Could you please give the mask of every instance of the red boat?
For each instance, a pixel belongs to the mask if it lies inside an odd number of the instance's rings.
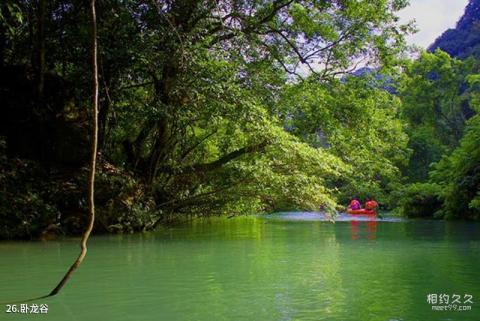
[[[374,210],[363,209],[355,210],[348,209],[347,212],[348,214],[353,215],[376,215],[376,211]]]

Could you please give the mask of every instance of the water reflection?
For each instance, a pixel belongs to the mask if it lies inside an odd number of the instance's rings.
[[[362,231],[365,227],[367,232],[365,237],[369,240],[373,240],[376,238],[377,226],[377,221],[375,217],[372,217],[367,220],[358,221],[354,216],[350,222],[351,230],[351,238],[352,240],[356,240],[361,239],[363,235]]]
[[[354,219],[353,218],[350,222],[350,227],[352,238],[352,240],[357,240],[363,237],[362,229],[363,230],[366,226],[366,238],[370,240],[374,240],[376,236],[377,230],[377,221],[373,218],[367,221],[358,221]]]

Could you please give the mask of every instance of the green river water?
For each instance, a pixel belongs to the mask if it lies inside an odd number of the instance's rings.
[[[239,320],[251,321],[324,320],[420,320],[480,320],[480,224],[470,222],[406,221],[391,219],[377,221],[340,219],[336,224],[324,221],[319,213],[287,213],[255,217],[216,218],[199,220],[146,234],[91,237],[87,258],[70,282],[58,296],[33,302],[48,305],[48,314],[5,313],[7,308],[3,303],[0,320],[54,320],[109,321],[136,320],[194,321]],[[0,301],[20,300],[45,294],[56,284],[78,253],[78,239],[45,242],[0,242]],[[433,303],[426,300],[429,294],[449,296],[450,304],[454,294],[461,296],[459,307],[471,306],[467,311],[432,311]],[[462,303],[470,297],[473,303]]]

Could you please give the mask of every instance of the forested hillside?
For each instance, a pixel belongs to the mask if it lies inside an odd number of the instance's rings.
[[[455,29],[446,30],[430,47],[430,53],[423,53],[416,61],[407,63],[399,89],[403,107],[402,117],[407,125],[406,131],[409,137],[409,148],[413,151],[408,166],[403,172],[408,184],[401,187],[394,193],[398,203],[396,209],[404,215],[415,217],[433,216],[439,218],[457,218],[478,219],[480,215],[480,159],[478,152],[480,144],[478,125],[479,87],[478,76],[480,72],[479,52],[480,44],[479,20],[480,16],[480,0],[471,0],[467,6]]]
[[[459,20],[455,28],[446,30],[442,35],[438,37],[434,43],[428,48],[432,52],[438,48],[448,53],[453,57],[464,58],[473,55],[480,59],[480,0],[470,0],[470,1],[466,8],[463,16]]]

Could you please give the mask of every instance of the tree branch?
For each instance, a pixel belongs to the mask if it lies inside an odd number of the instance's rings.
[[[159,167],[158,172],[169,173],[180,173],[184,174],[189,173],[196,173],[212,171],[220,168],[231,161],[240,157],[246,154],[262,151],[268,145],[268,141],[264,141],[258,144],[247,146],[236,150],[227,154],[220,158],[212,162],[208,163],[200,164],[196,164],[180,167],[167,166],[163,166]]]

